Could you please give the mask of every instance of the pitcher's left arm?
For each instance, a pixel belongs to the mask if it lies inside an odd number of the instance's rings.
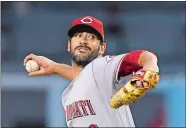
[[[119,68],[118,77],[120,77],[128,75],[141,69],[150,70],[150,71],[159,72],[159,69],[157,64],[158,60],[155,54],[149,51],[145,50],[136,50],[134,51],[133,51],[127,54],[123,59],[121,63]]]
[[[133,71],[134,73],[132,77],[126,85],[122,85],[124,86],[110,99],[110,103],[111,107],[116,108],[118,108],[123,105],[128,105],[134,102],[140,98],[145,95],[145,93],[148,89],[156,87],[157,84],[160,78],[159,75],[159,69],[157,63],[157,57],[151,52],[143,50],[138,50],[127,54],[123,59],[120,65],[118,74],[118,78],[132,73]]]

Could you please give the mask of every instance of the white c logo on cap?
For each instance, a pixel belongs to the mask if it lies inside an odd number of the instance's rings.
[[[94,20],[90,19],[92,18],[86,17],[82,19],[81,18],[81,22],[87,24],[93,23],[91,22]]]

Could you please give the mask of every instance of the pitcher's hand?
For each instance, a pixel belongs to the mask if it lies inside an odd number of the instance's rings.
[[[32,72],[29,73],[29,76],[33,76],[48,75],[55,74],[55,68],[57,64],[57,63],[43,56],[39,56],[34,54],[29,54],[29,55],[25,57],[24,62],[24,67],[29,60],[34,60],[40,67],[40,69],[38,71]]]

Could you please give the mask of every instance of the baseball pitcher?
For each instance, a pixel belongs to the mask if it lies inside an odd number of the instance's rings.
[[[26,57],[24,61],[24,66],[28,60],[33,60],[39,64],[40,68],[38,71],[29,73],[30,76],[48,75],[57,74],[71,81],[70,85],[64,90],[61,96],[62,104],[66,114],[66,122],[69,128],[70,127],[136,127],[135,126],[129,106],[132,103],[143,97],[148,90],[156,87],[160,78],[159,75],[159,69],[157,63],[157,58],[155,54],[146,50],[136,50],[129,53],[125,53],[115,56],[103,56],[106,49],[106,44],[104,41],[104,31],[102,22],[95,18],[90,16],[84,16],[74,20],[71,27],[68,32],[69,39],[68,42],[68,50],[72,58],[72,66],[57,63],[43,56],[31,54]]]

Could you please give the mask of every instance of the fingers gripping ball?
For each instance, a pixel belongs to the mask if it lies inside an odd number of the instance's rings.
[[[128,105],[135,102],[135,101],[144,96],[146,91],[151,88],[155,88],[159,81],[160,77],[158,73],[156,72],[150,71],[146,71],[141,69],[133,75],[129,82],[120,89],[115,95],[111,97],[110,102],[111,107],[116,108],[118,108],[123,105]],[[139,87],[135,86],[136,81],[148,82],[148,86]]]
[[[30,72],[28,73],[38,71],[40,67],[39,66],[34,60],[29,60],[26,64],[25,69],[26,67],[27,72]]]

